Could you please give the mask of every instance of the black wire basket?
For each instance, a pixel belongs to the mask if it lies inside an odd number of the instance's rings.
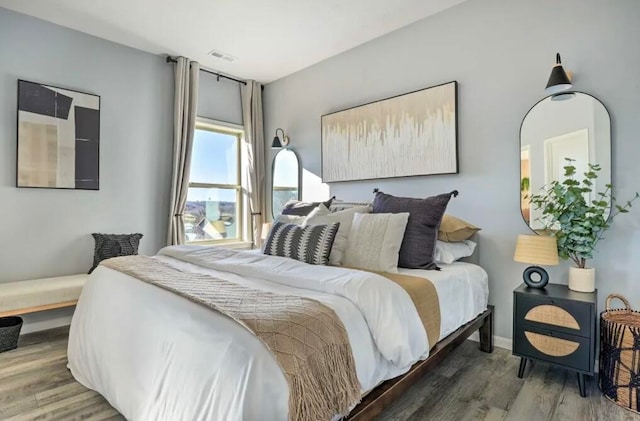
[[[2,317],[0,320],[0,353],[7,351],[12,350],[17,348],[20,333],[23,323],[22,317]]]
[[[640,410],[640,312],[631,310],[629,301],[623,296],[616,294],[612,294],[607,297],[605,304],[605,310],[601,314],[600,328],[601,332],[600,364],[599,371],[600,387],[605,397],[622,407],[638,414]],[[625,309],[613,309],[610,302],[616,298],[620,300],[625,304]]]

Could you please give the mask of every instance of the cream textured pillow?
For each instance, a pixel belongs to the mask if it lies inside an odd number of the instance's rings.
[[[305,218],[307,218],[319,216],[329,215],[332,213],[331,212],[328,207],[321,203],[308,214]]]
[[[335,238],[329,259],[329,264],[338,266],[343,264],[345,250],[347,245],[347,241],[355,214],[360,213],[367,213],[371,211],[370,206],[364,206],[354,207],[340,211],[331,213],[327,207],[321,204],[310,213],[303,223],[304,226],[313,225],[330,225],[336,223],[340,223],[339,229]]]
[[[345,266],[367,270],[390,272],[397,272],[398,257],[410,213],[402,213],[392,214],[388,213],[372,214],[355,213],[348,238],[343,262]]]
[[[461,242],[467,240],[472,237],[475,233],[481,229],[461,219],[451,215],[445,214],[442,220],[439,228],[438,239],[447,242]]]

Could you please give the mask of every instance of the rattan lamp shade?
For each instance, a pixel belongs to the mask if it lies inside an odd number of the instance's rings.
[[[559,261],[556,238],[552,237],[539,235],[519,235],[514,256],[514,261],[528,264],[539,265],[558,265]]]

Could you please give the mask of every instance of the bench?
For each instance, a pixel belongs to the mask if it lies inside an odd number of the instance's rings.
[[[89,275],[85,274],[72,275],[4,283],[0,283],[0,317],[12,316],[72,306],[76,305],[83,287]]]

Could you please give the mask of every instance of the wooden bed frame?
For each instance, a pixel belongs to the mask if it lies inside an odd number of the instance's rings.
[[[486,311],[439,342],[432,348],[428,358],[413,365],[407,373],[399,377],[385,381],[364,397],[361,403],[352,410],[346,420],[353,421],[369,421],[382,412],[388,406],[399,397],[422,377],[434,368],[459,345],[477,330],[479,330],[480,342],[480,350],[489,353],[493,352],[493,322],[494,306],[489,305]]]

